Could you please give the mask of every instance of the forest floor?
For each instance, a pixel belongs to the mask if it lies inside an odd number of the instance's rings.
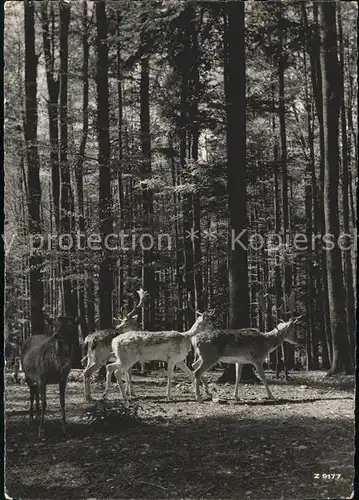
[[[166,401],[166,374],[157,372],[144,376],[133,376],[137,395],[127,410],[121,403],[117,386],[113,386],[106,403],[89,404],[83,401],[81,371],[73,370],[70,375],[67,391],[68,436],[62,434],[57,386],[49,386],[44,440],[37,440],[36,425],[28,423],[29,392],[25,382],[15,385],[6,374],[6,486],[9,497],[21,499],[166,499],[170,498],[193,499],[267,499],[346,498],[351,494],[354,471],[354,378],[350,377],[324,379],[324,372],[296,372],[289,383],[268,376],[276,401],[266,401],[264,386],[240,384],[241,401],[237,402],[232,398],[233,386],[214,383],[221,373],[217,370],[208,375],[214,400],[196,403],[190,384],[179,371],[174,374],[173,401]],[[95,381],[92,385],[94,398],[101,398],[103,385]]]

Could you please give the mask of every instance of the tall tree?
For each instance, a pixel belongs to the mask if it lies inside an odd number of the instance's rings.
[[[59,81],[55,74],[54,35],[54,29],[50,32],[48,12],[48,1],[42,3],[41,8],[41,15],[43,40],[46,74],[49,98],[48,103],[50,147],[50,159],[52,183],[52,195],[56,230],[59,231],[59,218],[60,182],[59,159],[58,105],[59,93]],[[54,7],[51,3],[51,14],[54,15]]]
[[[196,11],[194,11],[190,24],[192,61],[190,70],[191,72],[191,102],[189,110],[189,120],[191,151],[191,157],[194,162],[198,162],[199,154],[200,124],[198,113],[200,94],[200,75],[199,71],[200,61],[200,51],[198,39],[198,30],[196,20]],[[192,227],[194,236],[193,241],[193,256],[194,302],[196,310],[202,310],[203,306],[202,287],[203,289],[202,266],[201,233],[201,202],[199,192],[199,186],[197,185],[195,191],[192,195]]]
[[[344,58],[344,49],[343,32],[341,12],[341,7],[338,2],[338,24],[339,46],[340,82],[340,88],[341,92],[340,97],[341,136],[342,141],[342,183],[343,223],[344,233],[350,235],[350,207],[349,200],[351,179],[349,174],[348,149],[348,139],[345,100],[344,75],[345,77]],[[345,287],[346,299],[346,316],[349,336],[352,346],[355,347],[354,331],[355,333],[355,306],[353,282],[353,271],[351,250],[343,250]]]
[[[288,184],[288,161],[287,142],[286,119],[285,96],[285,71],[287,63],[287,56],[284,45],[285,37],[284,38],[286,22],[282,12],[283,8],[280,3],[278,14],[279,41],[278,52],[278,69],[279,91],[279,119],[280,147],[281,155],[280,159],[281,171],[281,191],[282,233],[285,241],[290,232],[289,221]],[[288,300],[292,292],[292,267],[289,259],[284,259],[283,284],[283,299],[284,309],[288,310]],[[292,346],[284,342],[283,347],[285,370],[293,367],[294,357],[294,350]],[[287,370],[285,376],[287,379]]]
[[[227,165],[227,185],[229,218],[228,247],[229,327],[235,329],[246,327],[250,324],[248,261],[247,249],[242,247],[248,245],[247,197],[246,154],[246,83],[245,60],[245,7],[243,2],[230,2],[226,4],[225,17],[225,51],[224,74],[226,109]],[[221,381],[233,380],[234,376],[233,365],[230,365],[221,377]],[[252,378],[253,370],[247,366],[242,378]],[[235,240],[240,237],[240,243]]]
[[[323,105],[324,145],[324,202],[325,232],[335,240],[334,248],[326,251],[329,308],[333,350],[332,362],[329,374],[344,370],[347,373],[352,373],[353,367],[349,344],[349,340],[345,312],[345,296],[340,248],[337,243],[340,232],[338,197],[339,171],[339,150],[338,143],[340,99],[341,95],[339,69],[337,55],[336,2],[324,2],[319,4],[321,36],[321,62]]]
[[[29,234],[34,235],[42,233],[42,228],[40,212],[41,198],[41,189],[39,169],[40,169],[37,136],[38,113],[37,102],[37,68],[38,58],[35,51],[35,40],[34,3],[26,0],[24,4],[25,61],[25,119],[24,128],[28,177],[27,176],[28,197]],[[30,268],[30,303],[32,334],[44,334],[44,317],[43,313],[44,297],[44,288],[42,278],[42,272],[43,260],[40,254],[35,253],[30,256],[29,262]]]
[[[179,136],[180,144],[180,164],[181,168],[180,172],[181,180],[187,183],[189,178],[188,165],[187,161],[190,156],[189,119],[190,96],[190,72],[192,65],[191,39],[190,35],[191,27],[195,13],[194,4],[188,4],[180,17],[180,50],[177,56],[177,66],[181,78],[180,105],[180,119],[179,126],[180,132]],[[193,206],[191,193],[185,193],[182,198],[183,226],[183,283],[186,296],[194,297],[193,262],[193,241],[196,236],[192,234],[193,224]],[[188,327],[194,320],[194,315],[191,309],[189,309],[185,319]]]
[[[109,94],[108,71],[108,43],[107,39],[108,29],[106,10],[106,5],[104,0],[96,0],[96,25],[97,29],[96,44],[97,50],[96,73],[97,101],[97,120],[99,152],[99,206],[100,232],[103,248],[100,266],[99,281],[99,304],[100,328],[110,328],[112,324],[112,291],[113,287],[112,264],[112,260],[108,250],[105,247],[106,236],[112,232],[112,206],[111,183],[110,154],[109,117]]]
[[[228,182],[229,236],[229,323],[231,328],[241,328],[249,325],[249,295],[247,250],[237,243],[233,236],[238,237],[243,230],[245,233],[241,240],[246,246],[247,240],[246,169],[246,100],[245,47],[244,2],[230,2],[227,6],[228,24],[226,32],[226,61],[225,90],[227,121],[227,148]]]
[[[60,198],[60,223],[61,233],[70,235],[71,231],[71,202],[72,198],[71,187],[70,167],[68,157],[68,43],[70,16],[70,5],[67,1],[63,0],[60,3],[60,72],[59,81],[60,103],[59,117],[60,123],[60,169],[61,175]],[[73,316],[77,316],[77,311],[74,310],[74,306],[73,293],[71,279],[71,264],[69,250],[62,250],[62,262],[63,296],[64,311],[66,315]]]
[[[120,9],[117,12],[117,35],[118,39],[116,49],[117,80],[118,112],[118,162],[119,162],[117,174],[118,194],[120,228],[124,231],[125,211],[123,178],[123,148],[123,135],[124,131],[123,122],[124,122],[123,115],[123,76],[121,54],[121,41],[120,37],[121,23],[122,18]],[[123,306],[124,298],[124,259],[121,251],[119,257],[117,264],[118,274],[118,311],[120,311]]]
[[[78,217],[80,233],[84,233],[86,228],[84,208],[84,204],[83,167],[89,128],[89,65],[89,26],[87,0],[83,0],[82,19],[82,38],[83,60],[82,70],[83,88],[82,117],[82,134],[80,143],[78,159],[75,168],[75,174],[78,208]],[[85,319],[86,315],[85,304],[85,274],[81,268],[80,259],[79,264],[79,270],[82,275],[79,279],[79,310],[82,320],[81,325],[83,338],[85,338],[88,332],[88,326]]]
[[[151,147],[150,124],[150,72],[149,57],[143,56],[141,60],[140,102],[141,147],[142,151],[141,176],[142,182],[142,191],[143,231],[151,234],[153,227],[153,201],[152,193],[148,186],[148,181],[151,175]],[[143,328],[149,330],[153,329],[154,315],[155,285],[154,274],[152,266],[152,250],[146,246],[150,243],[145,239],[143,240],[142,257],[143,261],[142,272],[142,278],[143,288],[149,292],[149,305],[143,307],[143,313],[142,317],[143,323]],[[141,41],[144,45],[144,40]]]

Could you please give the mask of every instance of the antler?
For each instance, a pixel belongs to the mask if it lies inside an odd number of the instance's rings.
[[[194,309],[192,301],[192,295],[191,291],[187,291],[187,296],[185,297],[182,309],[184,315],[188,318],[189,318],[191,312],[195,315],[196,315],[196,311]]]
[[[270,294],[266,293],[265,295],[263,291],[260,291],[257,296],[257,304],[259,309],[263,316],[269,319],[273,316],[268,312],[266,305],[266,297],[268,301],[268,306],[270,309],[271,303],[271,298]]]
[[[188,290],[186,302],[187,307],[190,311],[195,312],[192,302],[192,292]]]
[[[280,322],[288,321],[288,317],[289,318],[296,322],[303,316],[294,317],[294,313],[296,306],[296,302],[295,291],[293,290],[290,295],[285,295],[283,303],[277,310],[277,317]],[[266,303],[265,299],[267,296],[269,301],[271,295],[265,294],[261,291],[257,296],[258,306],[261,312],[264,316],[269,317],[269,315],[266,309]]]
[[[145,299],[148,295],[148,292],[143,290],[142,287],[141,289],[137,291],[137,293],[139,296],[139,301],[135,306],[132,311],[131,311],[126,315],[128,319],[129,318],[132,317],[135,312],[142,307],[143,303]]]
[[[279,311],[281,315],[283,314],[288,321],[288,317],[292,318],[294,313],[296,304],[295,291],[293,290],[290,295],[285,294],[284,297],[283,305],[281,306]]]

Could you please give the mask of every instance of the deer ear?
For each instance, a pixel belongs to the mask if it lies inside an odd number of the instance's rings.
[[[196,311],[197,316],[199,317],[203,317],[203,313],[202,313],[198,311]]]
[[[131,316],[131,319],[137,320],[138,319],[138,315],[135,315]]]

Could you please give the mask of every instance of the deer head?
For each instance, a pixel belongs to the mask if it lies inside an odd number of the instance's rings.
[[[135,314],[142,306],[146,297],[148,296],[148,292],[141,289],[136,292],[139,296],[139,301],[131,311],[124,315],[121,308],[121,316],[118,318],[114,318],[115,321],[120,322],[116,327],[117,330],[124,331],[129,331],[135,329],[136,331],[139,327],[137,322],[138,314]]]
[[[302,345],[302,341],[298,338],[295,326],[296,326],[302,317],[302,315],[290,318],[287,322],[281,321],[276,327],[276,328],[285,341],[290,343],[294,345]]]
[[[214,326],[212,322],[212,318],[215,313],[215,310],[211,310],[209,311],[205,311],[202,313],[198,311],[196,311],[196,315],[197,317],[195,321],[190,330],[191,334],[195,335],[201,332],[214,329]]]

